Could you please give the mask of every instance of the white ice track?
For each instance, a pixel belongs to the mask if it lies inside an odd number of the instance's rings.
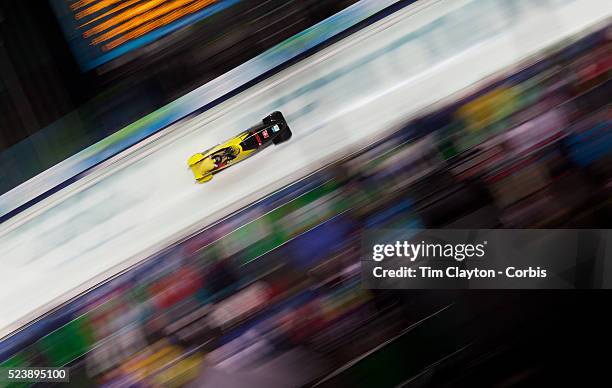
[[[353,146],[367,143],[412,114],[594,24],[606,21],[612,13],[612,0],[553,0],[536,7],[528,1],[517,2],[521,8],[512,21],[505,0],[445,0],[418,2],[335,44],[202,114],[169,127],[152,139],[129,150],[81,180],[55,194],[0,226],[0,338],[94,285],[123,270],[208,223],[220,218],[349,152]],[[186,165],[186,157],[230,137],[277,109],[284,113],[294,133],[290,142],[266,151],[216,176],[209,184],[197,185]],[[443,24],[431,22],[453,12],[458,17]],[[411,35],[413,39],[391,49],[394,42]],[[480,36],[470,47],[456,47]]]

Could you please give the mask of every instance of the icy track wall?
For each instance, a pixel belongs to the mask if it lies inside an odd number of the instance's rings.
[[[416,112],[568,37],[609,17],[612,11],[612,3],[605,1],[553,1],[544,3],[473,0],[416,3],[335,44],[198,116],[169,127],[146,144],[0,225],[0,258],[3,268],[0,278],[0,335],[6,335],[102,281],[217,220],[380,137],[382,133]],[[250,126],[275,109],[283,111],[294,131],[294,138],[289,142],[221,174],[208,185],[197,186],[185,165],[186,156],[234,135],[240,129]],[[248,173],[254,169],[266,169],[266,176]]]

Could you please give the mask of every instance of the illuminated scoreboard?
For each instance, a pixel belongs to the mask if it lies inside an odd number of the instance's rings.
[[[64,32],[81,67],[85,70],[89,70],[158,39],[179,29],[210,16],[239,2],[241,0],[50,0]]]

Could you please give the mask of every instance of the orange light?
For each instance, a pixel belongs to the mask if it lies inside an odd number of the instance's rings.
[[[107,51],[136,38],[204,8],[218,0],[80,0],[69,5],[75,13],[74,17],[78,20],[82,20],[82,24],[78,27],[84,38],[88,39],[93,46],[102,45],[102,50]]]
[[[93,22],[101,19],[107,16],[117,12],[134,4],[142,0],[131,0],[121,4],[102,14],[87,22],[80,26],[78,27],[80,28]],[[77,13],[76,18],[79,19],[83,17],[79,15],[83,12]]]
[[[107,51],[136,38],[137,38],[151,31],[168,24],[187,15],[195,12],[217,1],[215,0],[199,0],[185,8],[179,9],[172,12],[137,28],[114,40],[104,45],[102,50]]]
[[[101,1],[100,1],[96,4],[93,5],[89,8],[95,8],[95,12],[114,4],[124,0],[103,0]],[[71,7],[74,11],[80,8],[86,7],[91,4],[99,0],[81,0],[74,3],[70,4],[70,9]]]
[[[167,12],[162,10],[169,6],[156,7],[166,2],[168,0],[151,0],[139,5],[131,8],[113,17],[106,21],[101,23],[82,34],[87,38],[102,32],[117,25],[119,26],[110,31],[115,31],[109,36],[111,37],[145,22],[151,17],[156,17]],[[183,3],[187,3],[194,0],[174,0]],[[101,41],[108,40],[108,38],[100,40]],[[155,9],[151,12],[146,12],[151,10]],[[140,15],[142,17],[135,18]]]

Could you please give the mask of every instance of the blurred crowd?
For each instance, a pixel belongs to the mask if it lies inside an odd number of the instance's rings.
[[[371,228],[609,228],[612,214],[612,137],[610,29],[606,29],[559,50],[520,66],[439,109],[390,130],[381,140],[349,158],[338,162],[162,252],[138,268],[109,282],[54,315],[53,322],[60,328],[30,344],[1,365],[70,366],[73,386],[141,387],[174,386],[232,387],[299,386],[317,382],[329,386],[365,386],[372,382],[364,371],[393,386],[417,371],[392,369],[395,352],[390,344],[398,343],[408,328],[448,305],[431,293],[417,292],[403,293],[366,290],[361,287],[360,258],[361,234]],[[439,335],[440,339],[419,345],[432,353],[456,342],[433,329],[421,339]],[[588,287],[594,276],[587,267],[575,287]]]

